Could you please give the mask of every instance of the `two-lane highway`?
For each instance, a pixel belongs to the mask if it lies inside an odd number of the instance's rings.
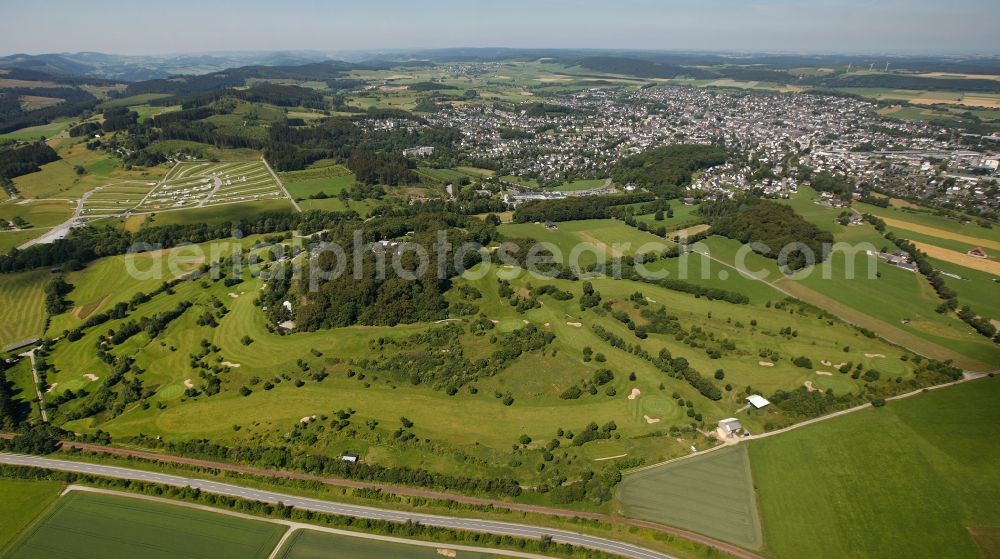
[[[670,555],[646,549],[641,547],[604,538],[563,530],[544,528],[507,522],[450,517],[345,504],[243,487],[235,485],[134,469],[33,456],[0,453],[0,463],[14,465],[34,467],[114,478],[136,480],[173,486],[197,488],[205,492],[270,503],[280,503],[300,509],[339,515],[396,522],[417,522],[424,525],[448,528],[459,530],[531,538],[540,538],[546,535],[551,536],[554,541],[607,552],[635,559],[676,559]]]

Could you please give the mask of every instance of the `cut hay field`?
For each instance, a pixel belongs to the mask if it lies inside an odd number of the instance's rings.
[[[855,203],[854,207],[860,212],[875,215],[886,221],[888,225],[894,225],[906,230],[919,232],[946,239],[963,240],[968,244],[976,245],[983,239],[996,243],[1000,243],[1000,227],[986,228],[971,220],[961,220],[942,215],[937,215],[926,209],[915,206],[904,201],[893,200],[890,208],[882,208],[862,203]]]
[[[59,482],[0,479],[0,519],[4,519],[0,524],[0,554],[30,524],[58,498],[65,485]]]
[[[618,488],[617,496],[623,515],[687,529],[751,549],[758,549],[763,543],[746,444],[717,450],[692,458],[625,476]]]
[[[992,533],[987,528],[1000,525],[1000,471],[995,466],[1000,460],[1000,447],[982,435],[1000,426],[1000,413],[995,403],[1000,396],[1000,379],[988,378],[910,398],[750,443],[750,459],[760,507],[767,550],[776,558],[823,557],[914,557],[982,557],[970,532]]]
[[[986,259],[974,257],[965,253],[943,248],[930,244],[918,242],[912,243],[921,251],[927,254],[928,257],[954,264],[967,268],[984,272],[1000,277],[1000,262],[993,259]]]
[[[483,553],[454,549],[445,544],[435,544],[413,545],[316,531],[307,529],[297,531],[290,536],[275,558],[279,559],[439,559],[443,557],[457,557],[461,559],[495,559],[502,556],[490,553]]]
[[[35,271],[12,274],[0,274],[0,344],[0,348],[29,339],[40,336],[45,323],[44,286],[50,275],[47,270],[35,270]]]
[[[5,555],[6,559],[60,558],[65,559],[100,557],[142,557],[146,559],[162,559],[200,557],[210,557],[214,559],[266,559],[285,531],[285,526],[137,498],[89,492],[73,491],[63,496],[35,524],[13,543]]]

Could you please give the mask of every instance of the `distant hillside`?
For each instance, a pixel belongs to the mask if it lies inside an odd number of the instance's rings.
[[[275,52],[254,52],[195,54],[160,56],[124,56],[90,52],[45,54],[33,55],[21,53],[0,57],[0,68],[16,68],[39,71],[55,75],[103,78],[129,82],[163,78],[181,74],[199,75],[216,72],[230,68],[250,66],[294,66],[326,61],[329,57],[321,53],[307,51]]]
[[[663,78],[667,79],[680,77],[701,78],[712,78],[718,75],[697,69],[645,60],[630,58],[603,56],[595,56],[581,59],[577,61],[578,65],[591,70],[607,73],[627,75],[644,78]]]

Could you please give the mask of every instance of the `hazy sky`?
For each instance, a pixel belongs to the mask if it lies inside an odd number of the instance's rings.
[[[537,47],[834,52],[1000,53],[1000,0],[409,0],[266,0],[172,0],[168,1],[64,0],[1,0],[0,5],[0,54],[90,51],[124,54],[139,54],[233,50],[278,50],[311,49],[329,52],[391,48],[483,47]]]

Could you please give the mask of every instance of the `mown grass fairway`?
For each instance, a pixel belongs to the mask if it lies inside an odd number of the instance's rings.
[[[0,349],[14,343],[39,336],[45,322],[44,295],[43,288],[50,274],[47,270],[37,270],[30,272],[0,275],[0,336]]]
[[[4,550],[22,531],[57,499],[64,486],[60,482],[16,480],[2,479],[0,483],[0,537],[0,551]]]
[[[687,529],[753,549],[761,547],[762,538],[749,462],[745,445],[739,445],[718,450],[690,459],[625,476],[618,489],[618,497],[624,515]]]
[[[779,558],[820,557],[979,557],[969,529],[1000,525],[1000,469],[1000,447],[988,435],[1000,426],[1000,408],[995,404],[1000,396],[1000,380],[990,378],[889,403],[885,407],[863,411],[750,444],[751,463],[761,511],[767,549]]]
[[[493,559],[501,556],[492,554],[453,550],[445,544],[434,546],[421,546],[382,541],[371,539],[346,536],[309,530],[300,530],[291,535],[277,557],[283,559],[432,559],[444,557],[455,557],[461,559]]]
[[[6,559],[121,557],[142,557],[148,559],[207,557],[215,559],[248,559],[268,557],[286,528],[280,525],[123,496],[74,491],[59,499],[40,520],[14,543],[5,555]]]

